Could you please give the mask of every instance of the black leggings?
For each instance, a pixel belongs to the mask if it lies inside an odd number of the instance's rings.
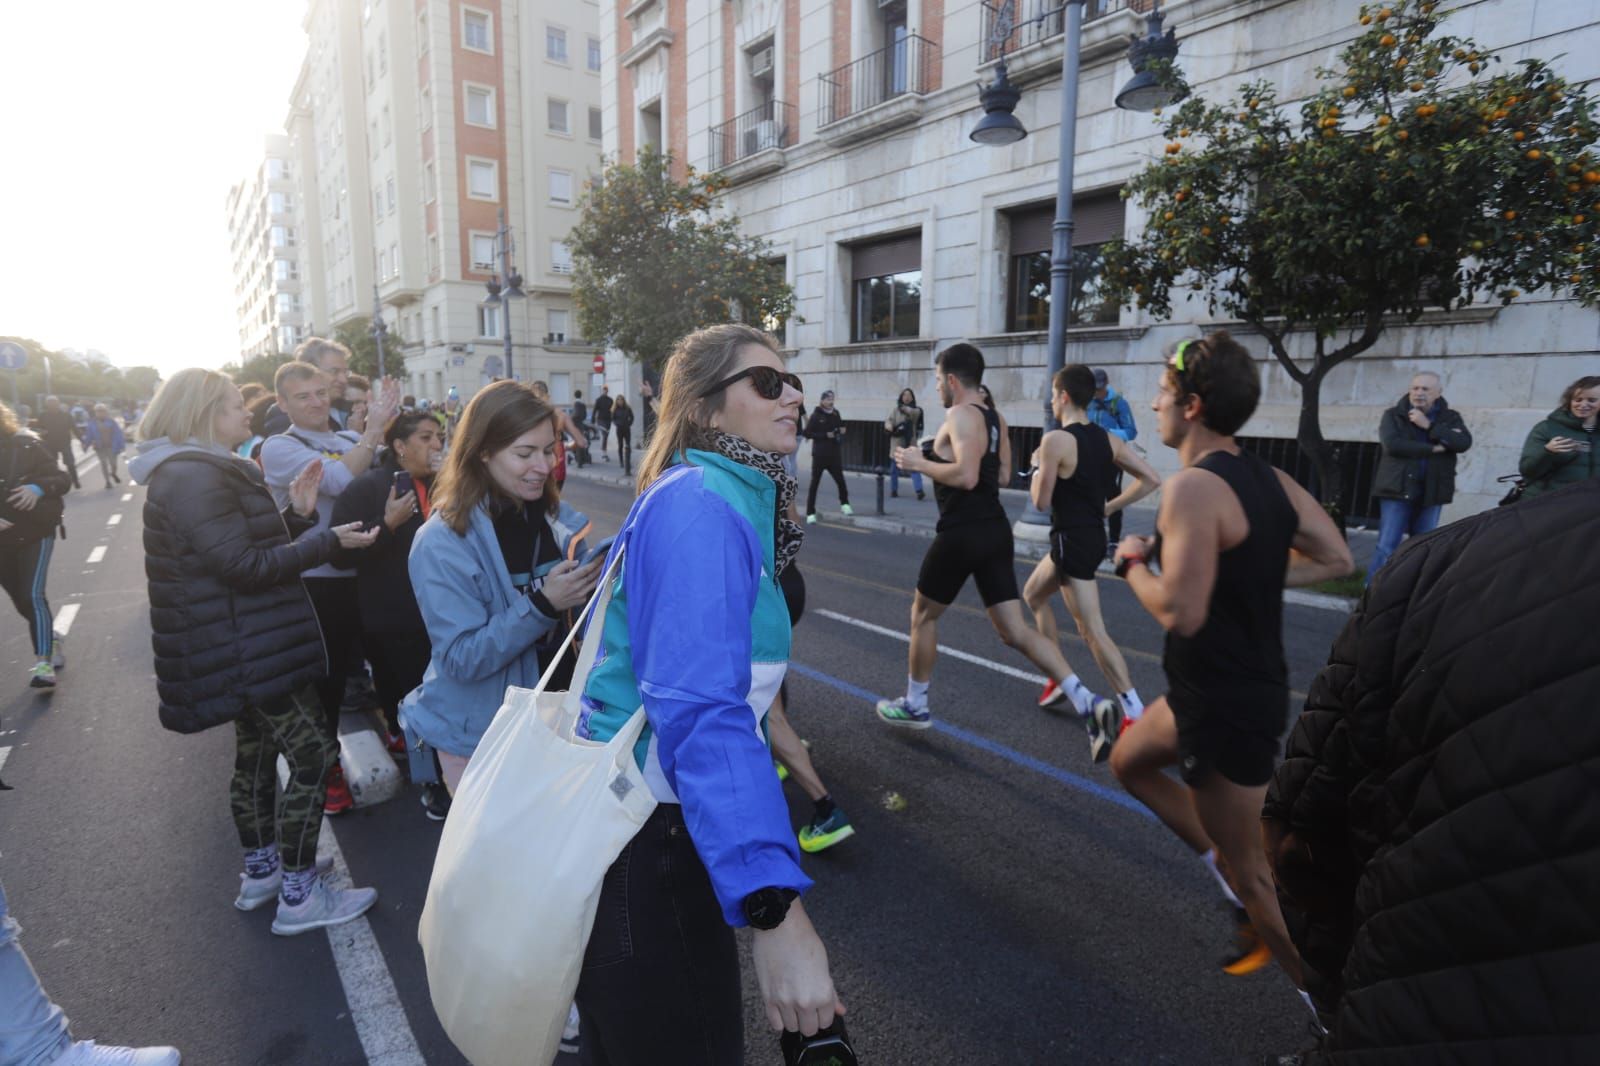
[[[35,655],[42,660],[52,655],[53,629],[53,616],[46,596],[45,585],[55,538],[53,533],[38,540],[17,545],[7,544],[0,548],[0,585],[10,597],[18,613],[27,619]]]
[[[312,601],[322,633],[329,666],[328,674],[316,683],[317,693],[326,717],[330,736],[337,736],[339,719],[352,653],[361,630],[356,578],[306,577],[304,585]]]
[[[841,505],[848,505],[849,501],[847,487],[842,468],[842,458],[836,455],[830,458],[820,458],[813,453],[813,461],[806,511],[807,515],[815,513],[817,492],[823,473],[829,473],[835,483]]]
[[[618,451],[623,473],[627,474],[631,473],[631,427],[627,428],[616,426],[615,430]]]
[[[367,661],[371,664],[374,684],[389,731],[399,734],[398,707],[403,698],[421,684],[431,657],[431,645],[425,630],[417,632],[375,632],[367,629],[362,635]]]

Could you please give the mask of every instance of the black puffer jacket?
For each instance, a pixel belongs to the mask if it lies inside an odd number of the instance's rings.
[[[189,734],[233,720],[247,707],[293,692],[327,674],[327,661],[320,628],[299,574],[330,560],[338,545],[336,534],[325,529],[292,542],[286,518],[300,534],[312,525],[289,512],[280,515],[258,467],[252,462],[194,449],[172,453],[147,473],[143,454],[129,467],[149,486],[144,509],[144,541],[161,723],[169,729]]]
[[[1318,1063],[1352,1065],[1600,1063],[1595,974],[1600,971],[1600,645],[1590,619],[1600,590],[1600,479],[1471,518],[1406,543],[1378,576],[1317,677],[1269,791],[1263,814],[1285,919],[1305,961],[1308,989],[1334,1020]]]
[[[11,528],[0,532],[0,547],[17,547],[55,536],[62,529],[63,497],[71,487],[70,476],[58,464],[55,456],[41,439],[29,430],[20,429],[12,434],[0,436],[0,517],[12,523]],[[38,487],[42,494],[32,509],[24,511],[9,505],[9,497],[18,487],[31,484]]]
[[[396,530],[390,530],[383,518],[395,473],[401,470],[390,451],[385,453],[379,465],[352,480],[334,503],[330,524],[336,526],[355,521],[380,527],[376,542],[364,549],[339,551],[335,557],[337,565],[356,569],[357,592],[363,629],[369,633],[408,633],[426,636],[426,628],[411,585],[408,563],[412,543],[425,518],[420,509]],[[424,492],[432,483],[431,477],[424,485]]]

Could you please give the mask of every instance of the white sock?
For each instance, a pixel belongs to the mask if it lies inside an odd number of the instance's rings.
[[[930,682],[926,681],[920,682],[908,675],[908,682],[906,696],[908,704],[918,708],[927,708],[927,698]]]
[[[1060,687],[1066,694],[1079,715],[1086,717],[1092,712],[1093,705],[1095,698],[1093,692],[1086,687],[1077,674],[1072,674],[1060,683]]]
[[[1224,895],[1233,906],[1242,908],[1242,904],[1216,865],[1216,852],[1212,850],[1200,856],[1205,863],[1208,869],[1221,888]]]
[[[1144,705],[1135,689],[1131,688],[1118,696],[1126,719],[1131,720],[1136,720],[1143,714]]]

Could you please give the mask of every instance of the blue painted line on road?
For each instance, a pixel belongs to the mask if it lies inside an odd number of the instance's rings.
[[[1023,768],[1036,772],[1072,789],[1154,820],[1154,814],[1140,802],[1125,793],[1040,760],[960,727],[936,720],[932,726],[934,730]],[[789,668],[799,675],[829,686],[847,695],[863,700],[875,707],[880,697],[862,688],[800,663],[791,662]]]

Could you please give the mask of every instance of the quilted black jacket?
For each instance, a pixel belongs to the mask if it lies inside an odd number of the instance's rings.
[[[293,541],[255,463],[189,450],[167,458],[150,474],[144,512],[144,542],[161,724],[180,733],[196,732],[235,719],[243,709],[292,692],[324,676],[328,668],[320,628],[299,574],[331,559],[337,546],[337,535],[325,529]],[[312,526],[288,512],[299,534]]]
[[[1333,1020],[1318,1064],[1538,1064],[1600,1062],[1600,694],[1600,639],[1593,618],[1600,586],[1600,480],[1474,517],[1408,542],[1384,569],[1334,645],[1329,662],[1316,679],[1268,794],[1263,816],[1286,922],[1305,960],[1308,989]]]

